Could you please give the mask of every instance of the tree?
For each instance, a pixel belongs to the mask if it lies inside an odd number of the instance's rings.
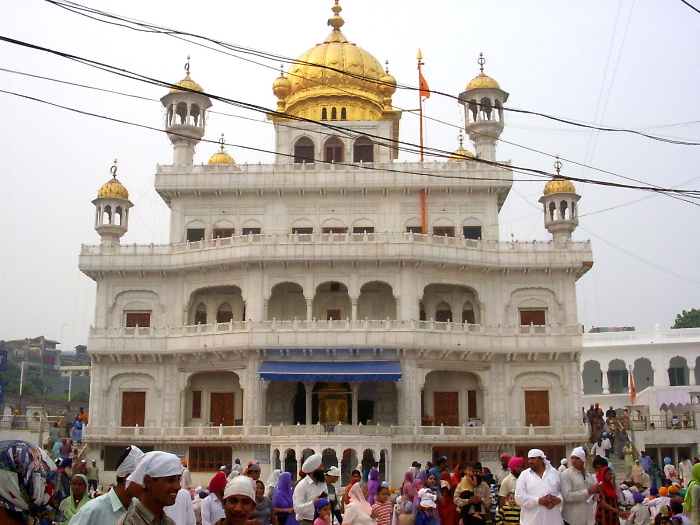
[[[682,313],[677,315],[675,321],[674,325],[672,327],[673,329],[684,328],[691,328],[700,327],[700,309],[692,309],[689,311],[683,310]]]

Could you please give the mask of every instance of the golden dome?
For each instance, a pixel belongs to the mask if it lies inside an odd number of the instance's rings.
[[[566,179],[560,177],[556,177],[549,181],[545,186],[543,193],[545,195],[560,193],[575,193],[575,187],[572,182]]]
[[[291,91],[291,82],[282,73],[273,83],[273,92],[277,97],[282,99],[287,97]]]
[[[210,157],[207,164],[217,164],[226,165],[235,164],[234,158],[225,152],[224,145],[224,134],[222,133],[220,141],[220,150]]]
[[[339,14],[342,9],[337,0],[332,9],[334,14],[327,24],[334,28],[324,42],[304,52],[291,66],[288,72],[290,87],[284,106],[284,112],[291,115],[317,120],[329,119],[332,109],[336,109],[337,118],[348,120],[377,120],[381,118],[384,105],[384,97],[392,87],[382,83],[386,73],[379,61],[367,51],[356,45],[349,42],[340,30],[345,22]],[[273,90],[279,87],[276,79]],[[387,77],[384,81],[391,82]]]
[[[127,189],[120,183],[116,177],[117,170],[116,165],[116,159],[115,161],[115,165],[111,167],[112,178],[99,189],[97,194],[97,198],[114,198],[128,200],[129,194]]]
[[[575,187],[571,181],[560,176],[560,172],[562,164],[557,155],[554,165],[556,172],[556,176],[545,185],[543,192],[544,195],[563,193],[575,193]]]
[[[474,78],[467,84],[466,89],[467,90],[482,88],[491,88],[500,89],[498,82],[484,73],[484,65],[486,61],[481,52],[479,57],[478,62],[480,66],[480,74]]]
[[[170,89],[169,93],[177,92],[190,91],[205,92],[201,85],[192,80],[190,76],[190,66],[189,64],[190,56],[188,56],[186,66],[185,64],[186,75],[184,79],[176,83],[173,88]],[[184,88],[186,89],[178,89],[178,87]]]
[[[463,148],[463,138],[460,133],[459,140],[459,148],[452,153],[448,159],[449,162],[454,162],[465,161],[474,158],[474,154]]]

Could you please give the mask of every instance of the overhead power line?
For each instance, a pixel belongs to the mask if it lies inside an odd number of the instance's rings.
[[[94,20],[142,32],[161,34],[174,37],[186,36],[206,41],[237,52],[251,55],[268,60],[279,62],[300,64],[333,71],[354,78],[380,85],[387,84],[375,78],[325,65],[302,61],[286,56],[233,44],[194,33],[165,27],[85,6],[69,0],[45,0],[51,4]],[[503,111],[535,116],[573,126],[597,131],[632,134],[660,142],[678,145],[693,146],[700,146],[700,142],[675,139],[654,135],[640,131],[621,127],[605,126],[586,123],[562,117],[557,117],[540,112],[509,107],[502,107]],[[459,97],[454,95],[437,90],[430,90],[430,93],[459,101]],[[396,88],[414,91],[420,91],[418,87],[405,84],[397,83]],[[314,80],[304,77],[304,80]],[[264,67],[272,67],[259,64]]]

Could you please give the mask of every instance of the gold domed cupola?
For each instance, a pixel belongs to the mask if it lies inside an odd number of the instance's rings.
[[[210,157],[208,161],[208,164],[230,165],[235,164],[235,160],[225,151],[224,144],[224,134],[222,133],[219,141],[220,145],[220,150]]]
[[[469,160],[474,158],[474,154],[470,152],[463,147],[463,137],[461,133],[458,138],[459,142],[459,148],[452,153],[448,159],[449,162],[457,162]]]
[[[186,75],[185,78],[178,82],[170,89],[170,93],[176,92],[189,91],[194,91],[202,93],[205,92],[201,85],[200,85],[190,78],[190,56],[187,57],[187,62],[185,66]]]
[[[378,60],[364,49],[348,41],[341,31],[344,21],[340,14],[342,9],[337,0],[332,8],[333,15],[327,22],[333,29],[324,42],[313,47],[299,56],[289,69],[286,77],[280,76],[273,84],[273,92],[278,98],[277,112],[314,120],[337,120],[362,121],[382,119],[387,100],[395,90],[396,80],[386,73]],[[284,118],[279,115],[272,115],[272,119]]]
[[[119,244],[119,240],[128,230],[129,209],[134,205],[128,200],[129,194],[127,190],[117,179],[117,159],[110,170],[113,178],[99,188],[96,199],[92,201],[96,209],[95,220],[95,229],[101,238],[101,245],[106,246],[114,246]]]
[[[543,206],[545,228],[552,234],[554,242],[567,242],[571,240],[571,236],[578,224],[578,204],[580,197],[575,191],[573,183],[560,175],[562,164],[557,156],[555,164],[556,175],[545,186],[542,197],[538,200]]]

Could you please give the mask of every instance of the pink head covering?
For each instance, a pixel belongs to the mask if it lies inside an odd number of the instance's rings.
[[[365,514],[369,517],[372,512],[372,508],[366,500],[362,492],[362,488],[359,483],[354,483],[349,492],[350,503],[346,507],[345,513],[343,519],[349,523],[356,523],[358,515]]]
[[[511,458],[508,462],[508,468],[512,471],[516,468],[524,465],[524,459],[520,457],[513,457],[515,458]]]

